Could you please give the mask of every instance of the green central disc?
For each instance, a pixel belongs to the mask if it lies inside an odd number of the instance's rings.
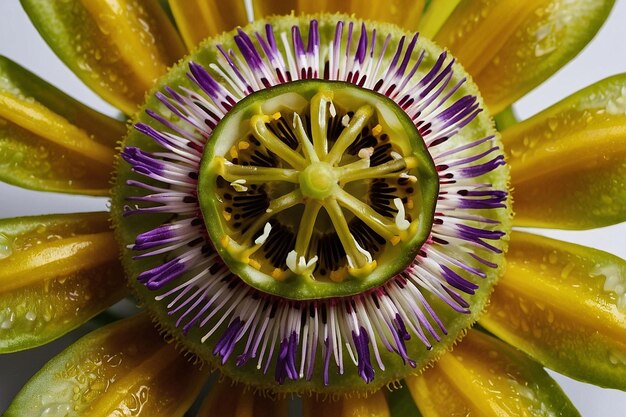
[[[401,108],[385,96],[342,82],[308,80],[285,84],[254,93],[237,103],[218,124],[204,150],[199,179],[200,204],[208,233],[216,249],[232,271],[250,285],[264,292],[287,298],[300,300],[347,296],[381,285],[401,271],[411,262],[430,233],[438,189],[438,176],[433,162],[414,124]]]

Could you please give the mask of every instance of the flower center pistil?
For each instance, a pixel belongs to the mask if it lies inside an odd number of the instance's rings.
[[[200,201],[208,231],[219,253],[234,272],[255,288],[288,298],[305,299],[354,294],[383,283],[399,272],[412,260],[430,231],[437,188],[437,176],[431,159],[415,126],[395,103],[381,95],[344,83],[309,80],[277,86],[252,95],[240,101],[218,125],[206,146],[200,173]]]

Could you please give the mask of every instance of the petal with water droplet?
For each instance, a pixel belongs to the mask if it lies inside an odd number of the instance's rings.
[[[77,214],[25,217],[0,221],[0,353],[12,352],[39,346],[57,338],[77,327],[119,300],[127,294],[124,275],[118,259],[117,245],[110,230],[107,213]]]
[[[125,124],[106,117],[82,105],[6,58],[0,57],[0,180],[23,187],[37,190],[94,195],[107,195],[113,163],[116,143],[125,131]]]
[[[147,316],[142,315],[119,321],[95,331],[80,339],[45,365],[22,389],[3,417],[82,416],[182,417],[194,400],[206,378],[207,372],[178,352],[174,345],[165,343]]]
[[[573,0],[569,1],[551,0],[478,0],[474,1],[462,1],[455,9],[435,37],[435,41],[451,50],[453,54],[474,78],[487,105],[493,114],[498,113],[544,81],[581,51],[599,29],[611,10],[615,0]]]
[[[22,5],[33,23],[54,52],[82,81],[103,98],[127,114],[133,114],[144,99],[145,93],[168,68],[185,54],[184,45],[157,0],[93,0],[87,1],[73,0],[46,2],[31,0],[21,0]]]
[[[585,229],[605,226],[626,221],[626,131],[626,73],[608,78],[578,92],[539,114],[504,131],[503,140],[511,169],[511,177],[516,215],[514,221],[517,226],[547,227],[570,229]]]
[[[626,390],[626,261],[602,251],[526,233],[513,232],[507,257],[507,270],[491,298],[489,308],[480,321],[481,325],[502,339],[524,351],[547,367],[574,378],[598,385]]]
[[[524,354],[481,332],[472,330],[451,352],[443,355],[435,365],[419,376],[406,378],[407,385],[421,412],[424,417],[472,416],[491,417],[531,415],[537,417],[580,416],[574,407],[554,380],[544,371],[542,367]]]

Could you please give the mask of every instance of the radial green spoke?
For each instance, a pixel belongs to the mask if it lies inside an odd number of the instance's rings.
[[[332,165],[336,165],[341,159],[346,149],[355,141],[374,113],[373,107],[369,105],[365,105],[357,109],[357,110],[347,126],[345,128],[339,136],[329,153],[324,159],[324,161]]]
[[[267,149],[274,153],[294,168],[300,170],[304,169],[307,165],[306,160],[300,155],[289,147],[267,128],[266,124],[272,120],[268,115],[254,115],[250,121],[253,134]]]
[[[302,150],[308,162],[318,162],[319,158],[304,128],[300,115],[294,113],[294,124],[295,134],[300,143],[302,147]]]
[[[295,249],[297,255],[306,257],[309,246],[311,242],[311,238],[317,217],[322,205],[316,201],[306,203],[304,212],[302,216],[297,234]]]
[[[397,226],[393,221],[377,212],[369,205],[356,198],[344,190],[340,190],[337,196],[337,200],[341,206],[347,209],[369,226],[377,233],[385,238],[385,239],[390,240],[397,236],[399,233]]]
[[[351,269],[358,273],[357,271],[366,268],[368,264],[372,263],[371,255],[358,246],[358,244],[351,233],[343,212],[339,204],[335,199],[331,198],[324,202],[324,206],[333,224],[339,238],[348,258],[348,262]]]
[[[284,181],[292,183],[298,183],[298,171],[290,169],[267,167],[247,166],[232,164],[222,157],[221,158],[221,171],[220,173],[224,179],[230,182],[235,181],[244,181],[244,183],[262,183],[276,181]]]
[[[333,96],[332,92],[324,91],[313,96],[311,100],[311,108],[310,113],[313,122],[311,127],[312,131],[313,145],[318,157],[325,158],[328,152],[328,146],[327,129],[328,117],[327,115],[328,105],[333,106],[332,101]],[[317,120],[313,120],[313,116],[317,116]]]
[[[302,202],[302,193],[297,189],[286,194],[271,201],[264,214],[258,218],[246,232],[242,238],[246,241],[251,241],[254,234],[266,223],[274,216],[279,213]]]
[[[397,171],[413,168],[417,166],[417,159],[413,157],[406,157],[408,158],[395,159],[386,163],[372,167],[369,166],[360,168],[357,164],[359,161],[338,168],[338,174],[342,182],[346,183],[359,180],[379,178],[387,174],[398,173],[395,177],[399,177],[401,173]]]

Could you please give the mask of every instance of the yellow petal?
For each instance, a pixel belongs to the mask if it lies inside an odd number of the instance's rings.
[[[246,390],[246,387],[238,385],[230,381],[226,380],[227,381],[217,382],[211,386],[210,390],[202,405],[197,417],[288,417],[288,401],[284,399],[272,398],[268,396],[262,396],[251,391]]]
[[[449,17],[462,0],[431,0],[424,10],[424,14],[418,25],[419,30],[422,35],[430,39],[434,38]]]
[[[508,264],[507,271],[494,292],[487,312],[480,321],[481,325],[502,339],[524,351],[546,366],[566,375],[598,385],[626,390],[626,262],[613,255],[597,250],[525,233],[515,232],[512,236],[507,256]]]
[[[425,0],[377,0],[368,2],[365,7],[362,1],[353,0],[347,1],[324,0],[318,1],[302,0],[298,0],[298,7],[297,12],[301,13],[338,12],[352,14],[359,18],[391,23],[401,26],[403,29],[412,30],[416,30],[424,8]]]
[[[383,390],[379,390],[365,397],[360,397],[354,396],[347,398],[342,398],[336,401],[329,399],[304,398],[303,402],[303,417],[314,417],[318,416],[331,417],[390,417],[389,408]]]
[[[580,416],[556,383],[547,374],[542,367],[520,352],[491,337],[477,331],[470,331],[463,341],[456,346],[452,352],[444,355],[432,368],[427,370],[420,376],[407,378],[406,383],[421,412],[424,417],[473,416],[488,417],[527,416]]]
[[[626,73],[601,81],[577,93],[530,119],[511,127],[503,132],[503,139],[511,169],[516,225],[581,229],[605,226],[626,220],[626,139]]]
[[[91,138],[84,130],[80,129],[61,116],[53,112],[37,102],[16,96],[9,92],[0,91],[0,180],[27,188],[49,191],[95,195],[107,195],[114,158],[114,148],[100,144]]]
[[[130,319],[122,320],[93,332],[82,338],[53,359],[33,377],[21,390],[3,417],[31,417],[65,415],[100,417],[131,415],[137,417],[182,417],[194,400],[206,378],[207,371],[202,371],[171,344],[165,344],[148,317],[142,315]]]
[[[453,54],[474,78],[492,114],[498,113],[545,80],[576,55],[593,37],[608,15],[615,0],[574,0],[565,2],[558,0],[478,0],[474,1],[464,0],[455,9],[435,37],[435,41],[449,48]]]
[[[133,114],[144,99],[145,93],[161,75],[165,73],[168,67],[184,55],[184,47],[175,30],[157,0],[75,0],[44,2],[33,0],[21,0],[22,5],[42,36],[54,51],[81,80],[106,100],[128,114]]]
[[[70,331],[127,295],[126,283],[121,265],[118,260],[119,253],[109,225],[107,213],[94,213],[27,217],[0,221],[0,352],[11,352],[42,345]]]
[[[244,0],[227,1],[215,0],[169,0],[171,9],[183,39],[188,49],[191,50],[204,39],[208,37],[217,35],[225,31],[230,31],[239,26],[245,26],[248,22]]]

